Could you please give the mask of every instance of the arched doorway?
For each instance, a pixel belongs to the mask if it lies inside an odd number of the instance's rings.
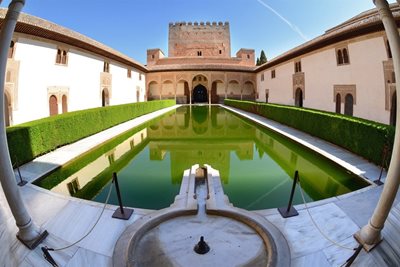
[[[337,94],[336,97],[336,113],[341,113],[341,98],[340,94]]]
[[[295,106],[299,107],[303,107],[303,93],[301,89],[299,88],[297,88],[295,94]]]
[[[201,84],[198,84],[193,90],[193,103],[206,103],[208,102],[208,98],[207,91],[206,87]]]
[[[219,97],[217,91],[218,82],[214,81],[212,84],[211,93],[211,103],[219,103]]]
[[[347,94],[345,97],[345,106],[344,113],[345,115],[349,115],[352,116],[353,114],[353,106],[354,100],[352,95],[351,94]]]
[[[67,97],[68,96],[64,95],[62,97],[62,113],[66,113],[68,112],[68,108]]]
[[[391,103],[390,118],[390,125],[395,126],[396,126],[396,120],[397,104],[397,96],[396,92],[394,92],[391,99]]]
[[[103,107],[108,106],[109,106],[109,93],[107,88],[104,88],[102,92],[102,105]]]
[[[51,95],[49,99],[49,106],[50,116],[53,116],[58,114],[58,101],[56,96],[55,95]]]
[[[8,97],[6,92],[4,95],[4,102],[5,118],[5,127],[10,126],[11,122],[10,116],[11,112],[9,111],[11,111],[9,98]]]

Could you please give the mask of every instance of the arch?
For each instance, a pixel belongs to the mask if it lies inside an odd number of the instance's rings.
[[[62,95],[62,113],[67,113],[68,111],[68,104],[67,97],[66,95]]]
[[[343,64],[343,59],[342,50],[339,49],[337,52],[337,58],[338,64]]]
[[[340,113],[339,114],[341,113],[341,95],[338,93],[336,96],[336,113]]]
[[[349,63],[349,59],[348,52],[346,48],[343,48],[343,63],[345,64]]]
[[[218,85],[218,84],[222,82],[220,81],[214,81],[212,82],[211,93],[211,103],[219,103]]]
[[[242,94],[242,99],[247,100],[255,100],[255,87],[253,82],[251,81],[246,81],[244,84]]]
[[[299,107],[303,107],[303,92],[301,88],[297,88],[295,94],[295,106]]]
[[[345,105],[344,114],[347,115],[352,116],[353,114],[353,109],[354,99],[352,94],[348,93],[345,97]]]
[[[107,88],[104,88],[102,91],[102,107],[109,106],[109,92]]]
[[[179,104],[184,104],[189,103],[190,99],[189,100],[190,95],[189,90],[189,86],[187,81],[183,79],[179,79],[176,85],[176,103]]]
[[[396,118],[397,106],[397,95],[396,90],[392,95],[391,101],[390,118],[390,125],[395,126],[396,126],[396,122],[397,116]]]
[[[160,91],[158,83],[155,81],[151,81],[148,85],[148,90],[147,99],[149,100],[160,99]]]
[[[7,127],[11,125],[12,117],[11,119],[12,111],[10,97],[9,97],[7,92],[5,92],[4,95],[4,106],[5,116],[5,126]]]
[[[235,80],[230,80],[228,84],[228,91],[227,89],[228,98],[236,99],[240,99],[241,95],[241,91],[239,82]]]
[[[193,94],[192,98],[194,100],[191,102],[196,103],[207,103],[208,101],[208,99],[207,88],[201,84],[198,84],[193,90]]]
[[[53,116],[58,114],[58,101],[56,96],[55,95],[51,95],[49,99],[49,108],[50,116]]]
[[[173,82],[170,80],[166,80],[162,82],[161,89],[161,99],[168,99],[175,98],[175,91]]]

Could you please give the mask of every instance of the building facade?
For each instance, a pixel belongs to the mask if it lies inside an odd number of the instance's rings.
[[[299,106],[345,114],[393,125],[395,121],[396,107],[396,97],[395,78],[391,52],[378,12],[374,9],[365,12],[327,31],[322,35],[308,42],[285,53],[257,68],[257,84],[258,96],[257,101]],[[391,9],[398,23],[400,18],[400,10],[397,4],[392,4]]]
[[[178,22],[169,24],[168,57],[159,49],[148,49],[146,66],[92,39],[42,19],[21,13],[10,48],[7,67],[5,91],[6,125],[13,125],[65,112],[110,105],[162,99],[176,99],[178,104],[206,103],[222,103],[225,98],[260,101],[304,107],[346,114],[388,124],[395,123],[396,97],[395,78],[390,49],[379,14],[373,8],[327,31],[323,34],[259,66],[255,66],[254,49],[241,49],[231,58],[230,26],[228,22]],[[392,3],[391,9],[396,20],[400,24],[400,7]],[[7,10],[0,8],[0,26]]]
[[[147,69],[140,64],[116,51],[89,38],[47,21],[25,14],[21,14],[9,49],[7,66],[5,90],[5,113],[7,126],[19,124],[25,122],[71,111],[104,106],[144,101],[145,97],[145,74]],[[6,12],[6,9],[0,9],[0,23],[2,23]]]

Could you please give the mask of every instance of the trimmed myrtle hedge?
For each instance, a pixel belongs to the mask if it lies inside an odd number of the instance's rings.
[[[300,130],[327,141],[342,147],[371,161],[378,165],[382,165],[382,158],[384,146],[387,145],[391,151],[393,144],[395,128],[391,126],[363,119],[340,114],[311,109],[301,108],[290,106],[243,101],[226,99],[224,104],[257,114],[267,118]],[[388,155],[387,159],[390,159],[390,155]]]
[[[175,105],[175,100],[160,100],[104,107],[90,109],[72,112],[45,118],[21,124],[7,128],[7,133],[8,145],[12,162],[22,164],[30,161],[38,156],[62,146],[99,132],[116,125],[134,118],[157,110]]]

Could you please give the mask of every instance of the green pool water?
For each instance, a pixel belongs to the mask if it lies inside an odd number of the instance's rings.
[[[158,209],[167,207],[172,203],[179,190],[183,172],[194,164],[209,164],[215,169],[219,170],[225,192],[234,206],[252,210],[263,209],[286,206],[288,201],[295,170],[299,171],[302,188],[304,189],[307,201],[318,200],[350,192],[369,185],[366,181],[354,175],[312,151],[271,131],[242,118],[221,107],[213,106],[184,106],[124,134],[87,153],[80,158],[36,183],[53,191],[101,202],[105,200],[111,180],[112,171],[117,173],[124,205],[141,208]],[[303,202],[298,188],[294,198],[294,204]],[[108,203],[117,204],[115,189]],[[57,185],[54,181],[61,181]]]

